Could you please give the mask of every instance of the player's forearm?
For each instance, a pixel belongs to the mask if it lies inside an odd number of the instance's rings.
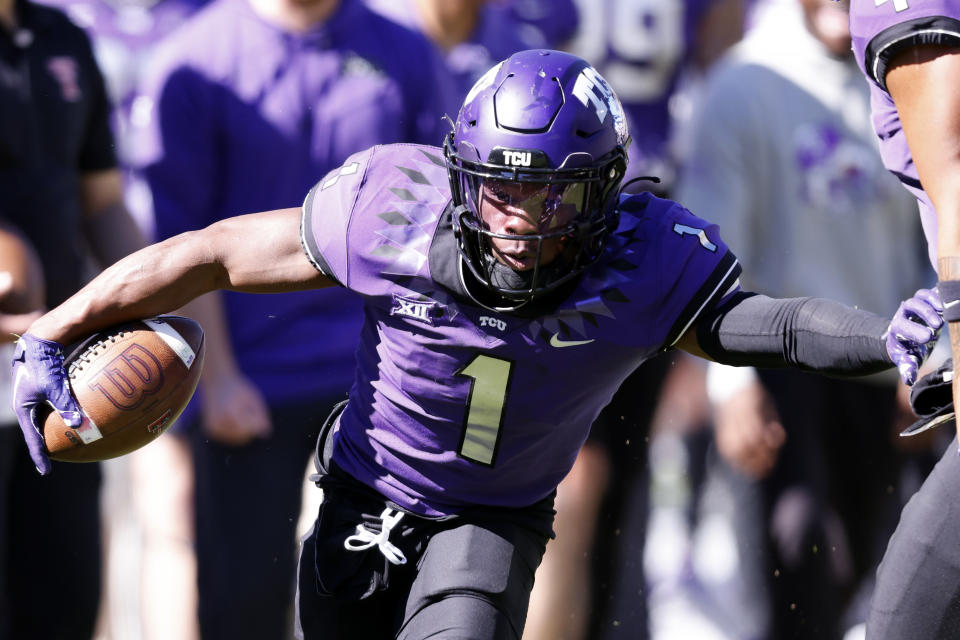
[[[332,286],[334,282],[322,275],[311,263],[302,248],[299,235],[300,219],[298,208],[229,217],[204,229],[179,235],[130,255],[111,266],[78,293],[34,323],[30,331],[40,337],[66,343],[115,323],[166,313],[181,307],[202,294],[218,289],[227,289],[255,293],[274,293]]]
[[[833,301],[815,298],[776,299],[754,294],[739,294],[719,309],[711,310],[698,322],[697,337],[700,348],[714,361],[737,366],[778,367],[787,366],[834,375],[865,375],[889,369],[893,366],[883,338],[890,320],[865,311],[854,309]]]
[[[169,312],[182,306],[199,295],[223,285],[226,279],[223,269],[206,248],[199,232],[181,235],[138,251],[116,262],[72,297],[36,321],[30,328],[30,332],[42,338],[69,343],[102,328],[124,321]]]

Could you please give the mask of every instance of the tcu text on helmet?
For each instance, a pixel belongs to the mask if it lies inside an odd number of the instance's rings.
[[[599,121],[603,122],[609,111],[609,106],[615,99],[610,87],[594,68],[588,66],[582,70],[575,83],[572,94],[585,106],[592,105]]]
[[[503,150],[503,164],[510,166],[519,166],[530,167],[532,162],[532,156],[531,152]]]

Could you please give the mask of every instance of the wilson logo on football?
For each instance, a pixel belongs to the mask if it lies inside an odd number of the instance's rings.
[[[150,351],[138,344],[132,344],[91,378],[88,384],[90,388],[99,391],[109,401],[120,410],[132,410],[142,402],[144,397],[157,391],[163,384],[163,375],[160,361]]]

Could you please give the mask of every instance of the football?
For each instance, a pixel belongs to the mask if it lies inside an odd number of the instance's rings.
[[[84,414],[83,423],[75,428],[67,427],[57,413],[51,410],[43,421],[43,436],[51,459],[70,462],[92,462],[118,457],[146,445],[164,432],[179,416],[192,396],[199,380],[204,352],[204,335],[199,323],[186,317],[165,315],[121,324],[96,333],[80,343],[64,358],[70,386]]]

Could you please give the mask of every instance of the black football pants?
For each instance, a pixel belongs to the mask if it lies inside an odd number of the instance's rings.
[[[906,505],[880,565],[867,625],[867,640],[951,640],[960,638],[960,457],[954,438],[920,489]]]
[[[389,532],[387,540],[403,557],[404,562],[391,563],[375,544],[364,550],[346,550],[345,539],[357,531],[357,524],[383,531],[384,498],[331,464],[332,440],[321,436],[317,463],[319,483],[325,494],[313,529],[301,542],[296,601],[296,636],[301,640],[354,640],[358,638],[415,640],[446,638],[465,640],[521,640],[534,575],[552,533],[553,495],[527,508],[475,507],[448,519],[427,519],[404,513]],[[324,436],[330,435],[331,422],[325,425]]]

